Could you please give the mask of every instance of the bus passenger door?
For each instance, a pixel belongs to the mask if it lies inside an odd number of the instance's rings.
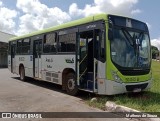
[[[80,40],[79,47],[79,74],[80,86],[82,89],[89,90],[93,92],[97,92],[96,91],[94,87],[95,83],[95,75],[94,77],[95,73],[94,60],[94,31],[92,30],[88,30],[90,31],[83,31],[80,33],[80,37],[78,38],[80,38],[79,42]]]
[[[42,40],[35,40],[34,43],[34,50],[33,48],[34,52],[33,51],[34,55],[33,58],[34,56],[34,62],[33,60],[34,64],[34,77],[39,78],[41,78],[41,68],[42,70],[41,60],[42,46]]]
[[[91,91],[96,93],[98,91],[97,88],[98,88],[97,83],[98,69],[99,51],[100,32],[100,30],[98,29],[93,29],[95,30],[84,31],[80,33],[79,38],[80,43],[79,44],[79,75],[80,87],[83,89]]]
[[[11,63],[10,61],[11,65],[11,72],[14,73],[16,72],[16,67],[15,58],[16,48],[16,44],[13,43],[11,46]]]

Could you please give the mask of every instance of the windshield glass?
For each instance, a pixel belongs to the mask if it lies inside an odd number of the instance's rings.
[[[111,39],[111,55],[112,61],[116,64],[121,67],[132,68],[149,68],[150,66],[150,43],[148,34],[141,32],[137,32],[132,30],[122,29],[118,28],[120,29],[114,29],[114,37],[112,41]]]

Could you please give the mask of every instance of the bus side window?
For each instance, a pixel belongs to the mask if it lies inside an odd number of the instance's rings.
[[[100,58],[100,59],[103,63],[105,60],[105,32],[106,31],[97,29],[96,31],[95,29],[95,44],[94,42],[95,48],[94,52],[95,56],[94,54],[95,58]]]
[[[44,36],[44,40],[43,44],[44,42],[43,51],[45,53],[49,53],[56,52],[57,44],[56,37],[56,33],[49,33]]]
[[[49,53],[50,52],[50,48],[49,50],[50,46],[49,44],[44,44],[43,51],[45,53]]]
[[[22,43],[22,53],[27,54],[29,54],[30,50],[30,39],[28,38],[26,39],[24,39]]]
[[[17,54],[21,54],[22,52],[22,40],[18,40],[17,43],[17,47],[16,52]]]
[[[76,47],[75,49],[76,39],[76,33],[68,33],[70,34],[59,35],[59,42],[58,51],[61,52],[75,52]]]

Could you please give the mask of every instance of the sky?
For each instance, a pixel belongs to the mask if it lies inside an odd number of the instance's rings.
[[[74,20],[92,15],[98,13],[105,13],[122,15],[134,18],[144,22],[147,23],[149,29],[151,41],[151,44],[155,46],[160,50],[160,14],[159,16],[160,9],[159,4],[160,6],[160,0],[0,0],[0,31],[1,31],[17,35],[17,36],[29,33],[34,31],[39,30],[60,24]]]

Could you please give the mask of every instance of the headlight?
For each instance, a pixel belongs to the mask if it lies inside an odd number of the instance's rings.
[[[114,81],[119,82],[117,83],[122,83],[122,81],[120,77],[118,76],[117,72],[113,71],[111,71],[112,75],[114,79]]]

